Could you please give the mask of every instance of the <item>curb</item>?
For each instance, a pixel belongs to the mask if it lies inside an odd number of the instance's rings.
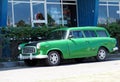
[[[24,62],[22,61],[18,61],[14,62],[8,61],[10,62],[0,62],[0,68],[4,68],[15,67],[20,66],[24,66]]]

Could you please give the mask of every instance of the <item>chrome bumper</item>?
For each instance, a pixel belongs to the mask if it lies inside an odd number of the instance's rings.
[[[24,56],[21,54],[17,57],[21,60],[28,59],[32,60],[33,59],[44,59],[49,57],[46,55],[40,55],[34,56],[31,54],[28,56]]]
[[[116,47],[112,49],[114,50],[112,51],[117,51],[118,49],[118,47]]]

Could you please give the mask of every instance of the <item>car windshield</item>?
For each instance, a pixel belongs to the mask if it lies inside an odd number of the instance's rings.
[[[65,39],[66,33],[66,31],[64,30],[58,30],[51,32],[47,37],[47,39],[52,40],[58,40]]]

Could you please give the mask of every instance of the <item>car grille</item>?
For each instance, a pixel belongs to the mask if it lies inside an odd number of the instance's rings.
[[[36,53],[36,48],[34,47],[28,46],[24,48],[23,47],[22,53],[25,54],[32,54]]]

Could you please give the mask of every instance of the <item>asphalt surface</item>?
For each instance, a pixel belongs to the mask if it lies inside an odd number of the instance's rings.
[[[106,61],[102,62],[96,62],[92,59],[88,59],[83,62],[79,63],[77,63],[74,61],[69,60],[69,62],[63,62],[61,65],[52,67],[41,64],[35,67],[27,67],[24,63],[23,61],[13,62],[2,62],[0,65],[0,82],[68,82],[66,81],[73,82],[119,82],[120,80],[120,56],[119,54],[115,54],[108,57]]]

